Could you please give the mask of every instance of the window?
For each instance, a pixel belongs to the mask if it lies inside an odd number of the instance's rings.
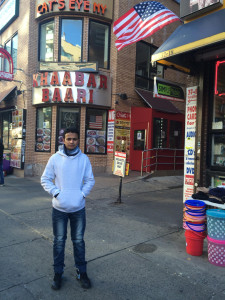
[[[37,108],[37,117],[36,134],[36,138],[35,151],[42,152],[50,152],[51,150],[51,137],[52,117],[52,108],[50,107],[45,107],[43,108]]]
[[[154,118],[154,122],[153,127],[154,125],[153,138],[153,148],[166,148],[167,146],[167,125],[168,121],[166,119],[160,118]]]
[[[9,149],[11,148],[12,132],[12,113],[10,110],[9,112],[1,113],[0,116],[0,128],[1,132],[0,133],[2,137],[4,146],[5,149]]]
[[[80,112],[79,108],[73,108],[59,107],[58,114],[58,133],[57,137],[56,150],[58,150],[58,146],[63,145],[63,133],[66,128],[73,127],[77,128],[79,131],[80,117]]]
[[[169,148],[180,149],[181,149],[183,145],[182,134],[182,122],[176,121],[171,120],[170,122],[170,126],[169,143]]]
[[[62,19],[61,22],[61,36],[60,38],[61,42],[60,61],[69,62],[80,62],[82,59],[82,20]]]
[[[211,157],[210,164],[213,168],[220,169],[224,170],[225,166],[225,61],[217,61],[216,64],[216,73],[215,92],[213,102],[213,108],[211,128],[211,135],[210,133],[211,141]]]
[[[85,153],[93,153],[106,154],[106,118],[107,112],[106,110],[92,109],[87,109],[86,120],[86,149]]]
[[[155,46],[142,42],[138,42],[136,48],[136,71],[135,86],[139,88],[142,88],[148,90],[153,91],[154,76],[163,77],[163,74],[164,70],[162,65],[158,64],[154,68],[151,64],[151,57],[156,50],[157,49]]]
[[[18,43],[18,34],[15,34],[5,45],[5,50],[7,50],[12,57],[13,61],[14,68],[13,73],[16,73],[17,65],[17,61]],[[4,63],[4,70],[5,72],[9,72],[9,63],[5,58]]]
[[[100,68],[103,68],[108,69],[109,67],[109,35],[110,29],[109,25],[96,22],[92,21],[90,21],[89,36],[89,56],[88,60],[91,62],[92,61],[97,61]]]
[[[39,41],[40,45],[39,44],[40,54],[40,61],[53,61],[54,40],[54,20],[51,21],[47,23],[45,23],[40,26],[40,37]]]

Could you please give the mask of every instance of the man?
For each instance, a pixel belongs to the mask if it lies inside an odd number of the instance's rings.
[[[52,203],[52,217],[54,240],[53,248],[54,268],[55,273],[52,288],[56,290],[60,289],[64,267],[64,262],[65,244],[67,236],[67,226],[68,220],[70,220],[71,238],[73,244],[74,260],[77,273],[76,277],[80,282],[82,287],[86,289],[91,287],[91,283],[87,275],[86,270],[85,251],[84,234],[86,222],[85,211],[85,198],[90,192],[95,182],[90,161],[88,157],[82,153],[78,146],[79,142],[79,132],[74,128],[69,128],[64,131],[63,138],[63,148],[50,157],[45,169],[41,178],[41,183],[44,189],[53,196]]]

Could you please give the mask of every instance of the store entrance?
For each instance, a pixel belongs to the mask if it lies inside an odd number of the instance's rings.
[[[148,147],[148,124],[146,121],[145,123],[141,123],[133,124],[133,126],[131,132],[131,138],[130,157],[130,169],[133,170],[137,171],[141,171],[142,155],[142,151],[146,150]]]

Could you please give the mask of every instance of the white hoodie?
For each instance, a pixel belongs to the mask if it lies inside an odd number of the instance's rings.
[[[51,156],[41,177],[41,184],[46,191],[53,196],[52,203],[54,208],[60,211],[69,213],[79,211],[85,207],[85,198],[90,192],[95,183],[91,165],[89,158],[79,150],[78,154],[74,156],[67,156],[62,149],[57,152]],[[58,195],[59,195],[55,198],[54,195]]]

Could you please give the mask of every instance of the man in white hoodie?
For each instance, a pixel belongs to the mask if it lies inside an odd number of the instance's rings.
[[[53,196],[52,203],[52,217],[54,240],[53,248],[54,268],[54,279],[51,287],[55,290],[60,289],[64,267],[64,262],[65,246],[67,235],[67,226],[68,220],[70,220],[71,238],[73,244],[74,258],[76,270],[76,277],[80,282],[82,287],[86,289],[91,287],[91,283],[86,272],[85,249],[84,235],[86,222],[85,209],[85,197],[89,194],[95,183],[91,165],[88,157],[82,153],[78,146],[79,142],[79,132],[74,128],[69,128],[64,131],[63,138],[64,143],[63,148],[50,157],[45,169],[41,178],[41,184],[48,193]]]

